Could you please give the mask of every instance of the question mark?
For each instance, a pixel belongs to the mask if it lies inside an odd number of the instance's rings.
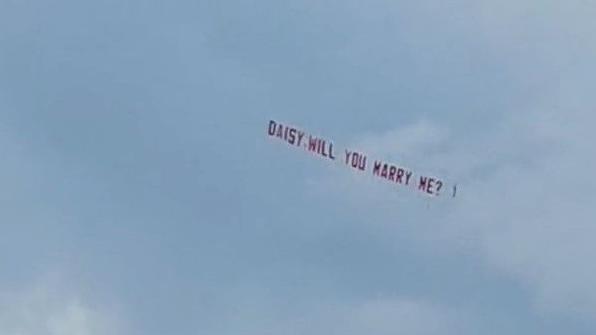
[[[437,180],[437,183],[438,187],[437,185],[436,195],[438,196],[441,189],[443,185],[443,182],[439,180]]]

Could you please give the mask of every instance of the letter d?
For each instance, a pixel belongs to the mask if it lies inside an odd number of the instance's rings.
[[[268,133],[271,137],[272,136],[275,134],[276,126],[277,125],[275,121],[271,120],[269,123]]]

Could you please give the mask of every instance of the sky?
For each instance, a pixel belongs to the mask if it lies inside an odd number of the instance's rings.
[[[594,148],[596,49],[596,5],[587,1],[355,0],[303,1],[72,1],[1,0],[0,13],[0,333],[7,335],[117,335],[410,334],[433,335],[500,334],[596,334],[596,236],[595,153]],[[267,136],[269,119],[291,124],[348,147],[459,183],[457,198],[439,202],[292,148]]]

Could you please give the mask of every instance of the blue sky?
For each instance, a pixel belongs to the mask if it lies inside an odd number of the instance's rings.
[[[596,267],[592,266],[595,207],[594,107],[595,5],[581,1],[355,1],[147,1],[55,2],[3,0],[0,4],[0,217],[0,333],[12,335],[62,334],[343,334],[593,334],[596,330]],[[266,137],[270,118],[331,138],[341,147],[357,148],[374,156],[458,181],[460,188],[458,199],[437,202],[312,156]]]

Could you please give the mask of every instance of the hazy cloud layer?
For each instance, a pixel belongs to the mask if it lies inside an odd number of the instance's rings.
[[[232,333],[238,328],[242,328],[244,333],[251,334],[259,332],[266,334],[301,334],[305,332],[335,334],[358,334],[367,333],[378,334],[413,333],[427,335],[456,334],[472,334],[473,329],[470,322],[465,316],[455,313],[449,309],[422,301],[416,301],[405,299],[381,299],[375,300],[341,304],[320,302],[297,311],[291,315],[284,315],[272,305],[265,309],[260,310],[254,305],[245,306],[241,303],[237,313],[233,315],[229,321],[232,329],[224,333]]]
[[[12,291],[3,290],[0,294],[0,333],[10,335],[35,335],[39,334],[58,335],[79,335],[124,334],[124,328],[115,317],[115,311],[110,312],[97,310],[79,297],[56,284],[54,279],[45,278],[42,283],[28,287],[20,287]]]
[[[593,136],[596,40],[595,5],[584,1],[369,1],[175,1],[28,2],[9,0],[0,3],[0,225],[0,293],[0,332],[11,335],[64,334],[304,334],[593,334],[596,327],[596,271],[592,265],[595,208]],[[289,122],[354,149],[459,183],[459,197],[438,202],[309,155],[267,138],[266,125],[270,119]],[[58,271],[68,285],[56,285],[44,275]],[[116,319],[111,306],[119,306]]]

